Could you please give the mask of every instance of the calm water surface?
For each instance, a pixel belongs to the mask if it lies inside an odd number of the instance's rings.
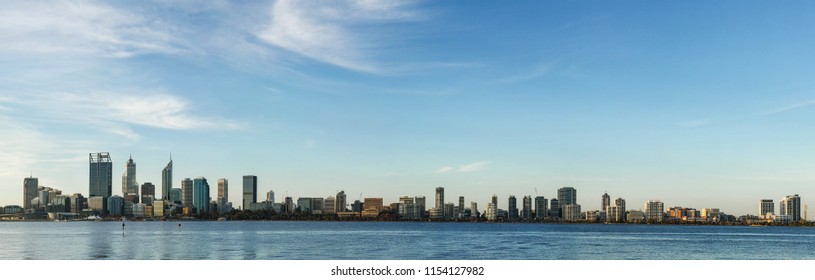
[[[177,222],[127,222],[124,233],[120,222],[0,222],[0,259],[407,259],[679,259],[815,259],[815,228],[634,225],[603,225],[448,223],[379,222],[292,222],[274,221],[186,222]]]

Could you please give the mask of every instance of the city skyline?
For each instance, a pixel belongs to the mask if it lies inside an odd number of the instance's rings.
[[[624,215],[626,210],[640,211],[645,213],[646,220],[650,220],[658,214],[672,215],[673,208],[692,209],[701,208],[702,214],[713,209],[717,214],[722,213],[737,216],[755,216],[761,218],[773,219],[775,211],[774,199],[763,198],[759,200],[756,212],[735,213],[722,211],[713,204],[704,207],[674,204],[670,211],[660,199],[646,201],[642,209],[626,208],[624,197],[617,197],[615,205],[611,205],[611,198],[607,191],[600,196],[599,207],[595,208],[590,204],[584,207],[579,204],[576,187],[564,186],[555,190],[556,196],[541,195],[535,187],[535,207],[532,208],[532,196],[523,194],[523,208],[518,208],[515,194],[507,195],[508,203],[507,211],[509,220],[539,218],[538,209],[544,207],[543,213],[555,212],[553,215],[562,217],[566,221],[576,221],[588,213],[618,215]],[[192,180],[188,177],[181,180],[181,188],[174,189],[181,192],[178,201],[186,207],[197,208],[192,215],[199,215],[210,212],[211,202],[218,206],[217,212],[223,213],[232,207],[233,203],[228,198],[228,178],[218,178],[213,190],[203,175]],[[126,172],[122,177],[122,194],[111,194],[131,204],[142,203],[151,207],[154,201],[163,201],[162,206],[174,204],[171,197],[156,197],[155,185],[150,182],[131,188],[124,182],[135,182],[136,166],[131,154],[125,165]],[[274,203],[274,189],[263,192],[258,191],[258,175],[243,175],[240,209],[251,209],[250,205],[257,203],[262,193],[266,195],[264,202]],[[445,187],[439,186],[435,188],[435,201],[433,207],[428,209],[428,215],[431,219],[450,216],[455,205],[457,212],[465,206],[465,196],[459,193],[458,199],[450,202],[444,198]],[[799,194],[783,196],[779,201],[778,214],[795,222],[807,219],[806,204],[802,206]],[[110,178],[109,174],[100,174],[100,157],[104,156],[106,169],[110,169],[110,155],[106,152],[90,153],[88,194],[99,188],[91,182],[96,178]],[[30,198],[37,198],[37,187],[63,192],[62,190],[48,186],[37,186],[39,179],[32,174],[23,179],[22,190],[23,194],[22,209],[29,209],[32,203]],[[335,198],[330,194],[324,199],[334,205],[336,199],[340,204],[330,208],[336,213],[346,206],[357,207],[345,202],[345,190],[340,190]],[[408,196],[397,194],[400,199],[390,201],[380,197],[365,196],[361,193],[358,202],[371,199],[378,199],[380,207],[383,203],[392,202],[402,203]],[[504,210],[497,206],[498,195],[494,193],[487,204],[493,214],[495,210]],[[323,204],[323,197],[298,196],[294,194],[289,197],[287,192],[287,199],[298,198],[298,207],[301,199],[307,199],[310,207],[312,199],[319,199]],[[162,171],[162,180],[172,180],[171,170],[172,160]],[[474,206],[483,201],[470,199],[469,202]],[[161,189],[161,193],[171,193],[173,189]],[[547,199],[553,201],[550,208],[546,203]],[[84,196],[80,193],[75,193],[71,197]],[[425,196],[416,194],[416,198],[422,197],[423,201]],[[662,216],[654,220],[662,222]],[[37,203],[43,200],[41,194]],[[0,205],[1,206],[13,206],[17,204]],[[622,207],[617,210],[610,206]],[[111,196],[103,196],[106,200]],[[65,192],[66,197],[71,192]],[[212,193],[218,195],[213,198]],[[659,206],[654,208],[656,202]],[[86,198],[95,197],[90,195]]]
[[[100,178],[95,186],[101,192],[118,193],[130,154],[138,166],[134,181],[163,187],[162,168],[169,167],[176,189],[183,178],[207,177],[212,187],[219,177],[233,181],[228,196],[235,207],[241,205],[242,175],[255,174],[260,195],[272,189],[280,200],[288,193],[317,198],[346,189],[349,204],[361,194],[397,202],[400,195],[423,195],[433,204],[432,188],[443,186],[451,199],[463,195],[484,210],[495,193],[504,209],[509,195],[515,195],[520,207],[525,196],[540,192],[548,199],[557,197],[556,189],[569,185],[579,190],[578,202],[583,210],[598,209],[601,194],[626,198],[629,210],[657,198],[668,207],[720,208],[732,214],[755,214],[759,199],[773,199],[778,207],[785,196],[799,193],[802,207],[815,198],[815,130],[809,120],[815,119],[812,51],[815,46],[811,3],[783,5],[749,1],[745,3],[563,2],[469,3],[414,1],[396,3],[357,1],[347,2],[259,1],[248,3],[169,3],[162,1],[111,3],[90,0],[77,3],[6,2],[0,8],[0,77],[0,205],[21,205],[23,177],[36,176],[39,185],[88,196],[88,153],[109,152],[114,178]]]

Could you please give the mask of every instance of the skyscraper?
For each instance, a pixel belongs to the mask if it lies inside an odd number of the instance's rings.
[[[182,206],[182,207],[186,208],[190,208],[194,207],[193,204],[194,191],[193,190],[193,182],[190,178],[186,178],[182,180],[181,196]]]
[[[155,198],[155,185],[150,182],[145,182],[141,187],[141,201],[146,205],[153,205],[153,201]]]
[[[532,197],[530,196],[524,196],[523,199],[522,203],[523,203],[522,207],[521,218],[525,220],[532,220],[533,216],[532,215]]]
[[[620,212],[620,216],[618,222],[623,222],[627,221],[626,203],[624,199],[620,198],[617,198],[615,201],[615,206],[620,207],[620,209],[618,209]]]
[[[335,208],[335,212],[339,213],[340,212],[346,212],[346,203],[347,205],[346,199],[346,195],[344,191],[341,191],[337,193],[336,197]]]
[[[139,187],[136,178],[136,165],[131,156],[126,163],[126,169],[122,177],[122,192],[125,200],[129,200],[135,203],[139,203],[138,192]]]
[[[442,187],[438,187],[436,188],[435,197],[435,208],[438,212],[440,216],[444,216],[444,188]]]
[[[251,204],[257,202],[257,176],[251,175],[243,176],[242,201],[242,209],[245,210],[251,209]]]
[[[607,211],[605,210],[608,206],[612,205],[610,203],[610,196],[606,193],[602,194],[601,211]]]
[[[661,222],[664,217],[664,204],[658,200],[650,200],[645,203],[643,211],[645,212],[645,217],[646,221],[655,222]]]
[[[23,193],[24,191],[23,204],[23,209],[31,209],[31,202],[34,198],[38,197],[38,178],[30,177],[24,179],[24,186]]]
[[[508,218],[511,220],[517,220],[518,216],[517,201],[514,195],[510,195],[508,199],[508,210],[507,208],[508,214]]]
[[[170,191],[172,188],[172,175],[173,163],[172,158],[162,171],[162,199],[170,201]]]
[[[266,193],[266,199],[265,201],[269,203],[274,204],[275,202],[275,194],[273,190],[270,190],[270,191]],[[333,208],[332,211],[334,210]]]
[[[101,197],[106,198],[112,196],[112,173],[113,165],[109,153],[105,152],[99,153],[89,153],[89,197]]]
[[[495,210],[499,209],[498,206],[498,199],[497,195],[494,194],[491,198],[491,202]]]
[[[561,216],[561,206],[558,199],[554,198],[553,197],[550,201],[550,205],[549,212],[550,216],[554,218],[560,218]]]
[[[457,218],[462,218],[460,217],[464,215],[465,205],[464,207],[465,200],[464,196],[459,196],[459,203],[458,207],[459,211],[459,217],[454,217]]]
[[[224,205],[228,202],[228,180],[225,178],[219,178],[217,182],[218,186],[217,201],[220,206],[221,204],[222,210]]]
[[[577,204],[577,198],[576,189],[572,187],[565,187],[558,189],[558,202],[559,200],[561,206],[566,205]]]
[[[543,220],[548,215],[547,206],[547,199],[544,198],[546,197],[540,196],[536,196],[535,199],[535,218],[539,220]]]
[[[800,198],[798,194],[793,195],[789,195],[784,198],[780,202],[780,207],[779,209],[780,215],[790,215],[793,222],[799,222],[801,219],[801,209]]]
[[[196,209],[196,213],[199,215],[204,214],[209,212],[210,198],[210,188],[207,181],[205,177],[198,177],[193,180],[193,205]]]
[[[767,217],[769,213],[770,216],[774,214],[774,203],[772,199],[761,199],[759,205],[759,212],[758,216],[761,217]]]

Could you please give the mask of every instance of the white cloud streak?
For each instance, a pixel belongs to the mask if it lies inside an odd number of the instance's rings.
[[[794,104],[781,108],[764,113],[764,115],[773,115],[783,113],[794,110],[808,107],[815,106],[815,99],[811,100],[809,100]]]
[[[384,39],[378,38],[382,34],[353,28],[363,24],[370,25],[419,20],[421,16],[412,8],[412,2],[398,1],[305,1],[277,0],[271,8],[271,21],[268,26],[255,33],[260,38],[270,44],[290,51],[314,60],[352,70],[372,73],[381,72],[383,67],[374,61],[375,53],[382,53]]]
[[[142,53],[178,53],[187,51],[173,33],[174,29],[165,22],[149,18],[127,10],[113,7],[93,1],[50,2],[30,1],[5,1],[0,4],[0,38],[4,43],[0,45],[0,51],[16,53],[57,54],[79,54],[98,55],[106,57],[128,57]]]
[[[445,166],[441,167],[434,172],[436,173],[460,172],[472,172],[476,171],[481,170],[487,165],[491,163],[490,161],[482,161],[461,165],[457,167]]]

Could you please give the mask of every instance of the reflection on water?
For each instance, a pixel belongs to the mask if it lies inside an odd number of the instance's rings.
[[[184,222],[181,228],[177,222],[128,222],[125,230],[121,230],[121,222],[8,222],[0,223],[0,259],[813,259],[811,253],[815,247],[815,228],[619,225],[496,224],[482,223],[316,222],[236,222]]]

